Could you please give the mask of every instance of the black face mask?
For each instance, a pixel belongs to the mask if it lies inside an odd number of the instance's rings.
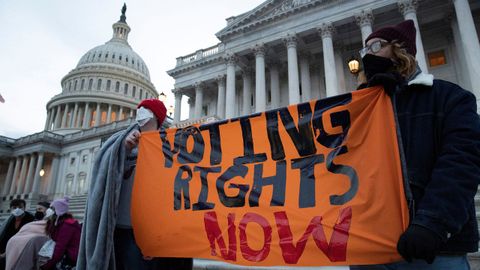
[[[36,220],[42,220],[44,218],[45,214],[45,213],[38,211],[36,211],[34,216]]]
[[[394,64],[390,59],[383,57],[378,56],[371,54],[366,54],[362,59],[364,69],[367,80],[368,81],[376,74],[389,72],[393,68]]]

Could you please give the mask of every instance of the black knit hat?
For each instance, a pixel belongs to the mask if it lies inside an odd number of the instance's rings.
[[[414,56],[416,55],[416,29],[413,20],[406,20],[396,25],[383,27],[372,33],[366,38],[365,43],[369,40],[373,38],[380,38],[385,40],[389,42],[396,40],[401,43],[408,53]]]

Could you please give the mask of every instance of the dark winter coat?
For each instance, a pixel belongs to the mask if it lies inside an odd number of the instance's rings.
[[[477,251],[479,238],[474,201],[480,179],[480,120],[477,113],[475,96],[471,93],[452,83],[440,80],[435,80],[429,75],[421,74],[414,80],[409,82],[409,85],[394,96],[407,168],[407,177],[414,201],[413,208],[414,216],[411,223],[423,226],[436,232],[445,241],[440,252],[444,254],[460,254]]]
[[[81,230],[81,226],[76,220],[72,218],[68,218],[59,224],[55,231],[51,236],[52,240],[55,241],[55,247],[52,258],[44,265],[40,269],[54,269],[55,265],[62,260],[65,254],[71,263],[76,263],[79,251],[80,240]]]

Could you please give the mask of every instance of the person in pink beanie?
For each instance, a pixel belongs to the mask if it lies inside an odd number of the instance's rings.
[[[55,242],[55,246],[52,258],[40,267],[45,270],[50,269],[70,269],[76,266],[79,249],[81,230],[81,225],[73,217],[69,212],[69,197],[64,197],[66,198],[56,200],[51,203],[50,208],[55,213],[49,217],[46,226],[46,234]]]

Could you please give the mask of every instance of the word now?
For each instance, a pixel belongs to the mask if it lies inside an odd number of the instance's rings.
[[[346,261],[346,253],[352,214],[351,206],[341,210],[329,242],[327,240],[323,229],[321,216],[316,216],[312,218],[305,231],[295,245],[293,242],[293,238],[286,212],[282,211],[276,212],[274,214],[275,221],[279,238],[279,243],[284,261],[288,264],[296,264],[299,260],[303,253],[308,240],[311,234],[316,245],[328,258],[332,262]],[[246,213],[239,222],[238,227],[238,231],[240,242],[240,248],[243,258],[248,261],[257,262],[263,261],[268,257],[272,240],[272,228],[267,219],[260,215],[255,213]],[[222,235],[215,210],[204,213],[204,220],[205,230],[210,246],[212,256],[218,256],[215,243],[217,243],[222,259],[233,261],[237,261],[237,239],[236,235],[237,227],[235,223],[235,213],[229,213],[227,218],[228,222],[228,247]],[[264,242],[261,249],[255,250],[249,247],[246,230],[247,225],[252,222],[257,223],[262,228],[264,236]]]

